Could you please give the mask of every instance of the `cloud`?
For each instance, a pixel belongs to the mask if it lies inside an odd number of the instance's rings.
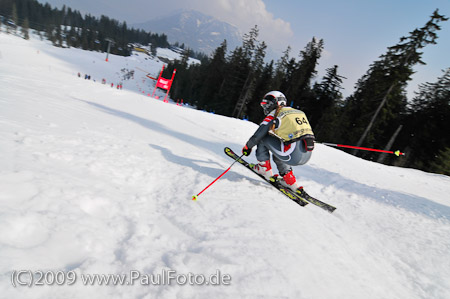
[[[294,34],[292,29],[290,23],[279,18],[275,18],[273,14],[268,11],[262,0],[219,0],[215,1],[205,0],[195,0],[191,8],[212,16],[234,25],[240,29],[242,33],[246,33],[257,24],[259,31],[259,40],[263,40],[271,46],[275,51],[284,51]]]

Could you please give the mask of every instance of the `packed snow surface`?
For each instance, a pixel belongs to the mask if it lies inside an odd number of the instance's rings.
[[[294,168],[294,172],[309,194],[338,207],[332,215],[313,205],[300,207],[238,164],[193,202],[192,198],[230,166],[233,161],[224,155],[223,148],[228,145],[238,153],[257,127],[254,123],[212,114],[149,97],[154,86],[144,71],[156,76],[163,65],[143,54],[121,57],[110,55],[107,63],[103,53],[55,47],[34,37],[29,41],[1,32],[0,40],[0,298],[375,298],[450,298],[450,177],[378,164],[357,158],[338,150],[318,144],[309,163]],[[85,285],[86,275],[140,275],[139,279],[131,282]],[[161,280],[149,285],[144,278],[166,275],[175,277],[170,284]],[[208,280],[214,274],[222,279],[220,285],[207,284],[202,279]],[[123,79],[130,70],[135,70],[134,77]],[[114,88],[122,80],[123,90]],[[91,80],[84,79],[85,74],[91,75]],[[252,154],[247,160],[256,162]]]

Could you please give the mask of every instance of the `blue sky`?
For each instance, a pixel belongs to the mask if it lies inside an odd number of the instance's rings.
[[[434,10],[438,7],[440,13],[450,18],[450,0],[379,0],[375,1],[353,0],[344,0],[340,1],[326,0],[307,1],[265,0],[267,10],[272,12],[275,17],[279,17],[290,23],[294,31],[294,38],[296,47],[302,47],[312,35],[324,39],[326,53],[319,63],[319,69],[327,68],[332,65],[337,64],[342,75],[348,78],[346,86],[346,94],[352,93],[355,82],[367,71],[370,64],[386,52],[387,47],[394,45],[399,42],[400,37],[405,36],[414,29],[423,26],[428,20]],[[437,45],[429,45],[423,49],[423,59],[428,65],[415,67],[416,73],[408,89],[411,96],[419,83],[427,82],[434,82],[437,77],[442,75],[441,69],[450,67],[450,20],[441,24],[442,28],[438,33]]]
[[[176,9],[194,9],[235,25],[244,33],[257,24],[260,29],[260,40],[264,40],[280,57],[289,44],[292,48],[291,55],[297,57],[300,50],[314,37],[324,40],[325,46],[318,68],[318,80],[323,75],[325,69],[337,64],[340,75],[348,78],[344,83],[344,95],[352,94],[356,81],[368,70],[369,65],[386,52],[387,47],[394,45],[411,31],[425,24],[435,9],[439,8],[440,13],[450,18],[450,0],[314,0],[167,0],[163,1],[147,0],[38,0],[43,3],[47,2],[54,6],[60,7],[64,4],[83,13],[90,13],[98,16],[102,14],[130,24],[144,22],[156,17],[167,14]],[[429,45],[423,49],[423,59],[428,65],[415,67],[416,73],[408,87],[408,94],[411,98],[419,83],[434,82],[442,74],[441,70],[450,67],[450,20],[441,24],[442,28],[438,33],[437,45]]]

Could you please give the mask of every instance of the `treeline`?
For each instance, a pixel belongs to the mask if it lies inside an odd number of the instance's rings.
[[[344,99],[342,93],[342,84],[345,77],[339,74],[337,66],[330,66],[323,78],[316,78],[317,74],[316,68],[324,47],[324,41],[313,38],[299,54],[297,58],[290,58],[290,48],[288,47],[281,58],[274,62],[264,63],[266,44],[258,39],[258,27],[254,27],[244,36],[242,45],[228,53],[226,40],[219,46],[206,62],[188,65],[186,57],[171,64],[166,70],[166,78],[175,67],[178,72],[171,91],[172,99],[181,99],[203,110],[237,118],[246,118],[259,124],[263,117],[262,110],[259,105],[262,95],[271,90],[280,90],[286,95],[290,106],[306,111],[318,141],[345,144],[390,150],[399,150],[406,152],[406,156],[399,158],[392,155],[381,154],[368,151],[355,151],[351,153],[361,157],[387,164],[414,168],[450,175],[450,134],[448,134],[450,115],[450,67],[443,71],[442,76],[432,83],[423,83],[413,99],[407,99],[406,92],[407,84],[414,72],[413,67],[418,64],[426,64],[421,60],[423,47],[437,43],[437,33],[440,29],[439,23],[448,20],[436,10],[425,25],[410,32],[408,36],[400,38],[399,43],[391,47],[372,64],[364,76],[358,80],[353,94]]]
[[[158,47],[168,47],[167,35],[151,33],[140,29],[129,28],[125,22],[120,22],[116,20],[103,16],[99,18],[89,15],[82,16],[80,12],[64,6],[61,10],[51,7],[47,2],[45,5],[40,3],[35,0],[0,0],[0,13],[2,23],[6,26],[7,30],[13,31],[16,26],[20,26],[24,37],[28,39],[28,29],[35,29],[39,34],[44,33],[46,39],[52,41],[55,46],[64,46],[80,48],[87,50],[101,51],[106,52],[108,45],[108,40],[114,41],[111,44],[110,53],[118,55],[127,56],[131,54],[130,42],[145,45],[151,44],[153,51]]]

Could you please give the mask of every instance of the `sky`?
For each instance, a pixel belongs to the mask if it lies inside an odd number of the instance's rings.
[[[415,29],[423,26],[429,19],[434,10],[438,8],[441,14],[450,17],[450,0],[382,0],[372,1],[350,0],[319,0],[313,1],[295,0],[167,0],[163,1],[145,0],[127,0],[125,6],[122,0],[38,0],[43,3],[47,2],[53,6],[60,7],[64,5],[85,13],[99,16],[103,14],[121,21],[126,21],[129,25],[147,21],[156,17],[169,14],[175,10],[184,9],[193,9],[237,26],[244,34],[257,24],[260,31],[259,39],[266,42],[275,54],[276,61],[290,45],[292,57],[298,58],[300,52],[313,37],[323,39],[325,45],[318,67],[318,80],[324,75],[326,69],[338,65],[338,73],[347,78],[344,82],[343,96],[351,94],[358,79],[367,72],[370,65],[386,52],[387,47],[397,44],[400,38]],[[416,73],[408,87],[408,96],[411,98],[419,83],[434,82],[442,74],[442,70],[450,66],[450,21],[441,23],[442,28],[438,33],[439,38],[436,45],[428,45],[424,50],[423,60],[427,65],[415,66]]]

